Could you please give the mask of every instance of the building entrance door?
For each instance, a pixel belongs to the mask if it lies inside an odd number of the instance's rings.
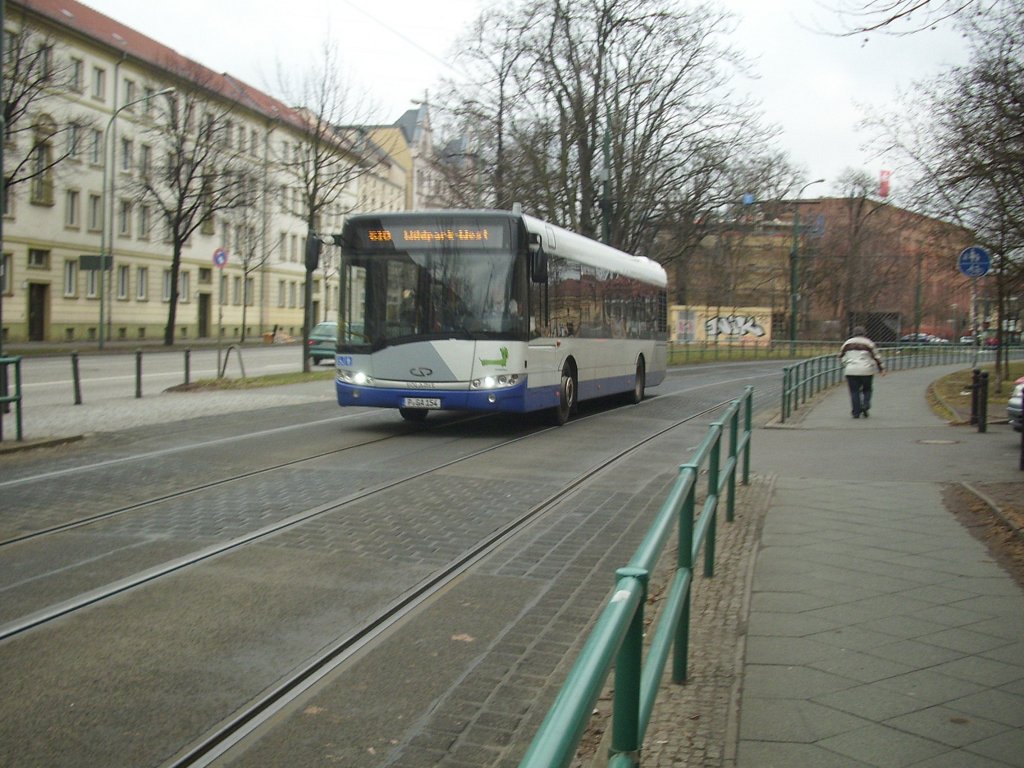
[[[30,341],[46,341],[46,333],[47,311],[49,284],[30,283],[28,297],[29,301],[28,314],[28,336]]]
[[[201,338],[206,338],[210,336],[211,318],[211,295],[207,293],[200,293],[198,304],[198,336]]]

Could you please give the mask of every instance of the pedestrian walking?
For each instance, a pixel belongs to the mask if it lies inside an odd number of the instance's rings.
[[[840,351],[840,357],[850,392],[853,418],[868,417],[871,405],[873,376],[876,372],[884,376],[884,367],[875,344],[866,334],[865,328],[856,325],[853,329],[853,336],[844,342]]]

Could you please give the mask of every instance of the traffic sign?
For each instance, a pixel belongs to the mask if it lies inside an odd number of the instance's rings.
[[[981,247],[977,246],[973,246],[963,250],[959,255],[958,262],[959,269],[965,276],[975,278],[984,276],[989,272],[991,265],[991,259],[988,251]]]
[[[213,262],[218,268],[223,268],[227,261],[228,257],[226,250],[222,248],[219,248],[214,251],[213,258]]]

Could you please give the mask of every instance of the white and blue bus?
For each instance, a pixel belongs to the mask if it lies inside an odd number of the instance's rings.
[[[336,388],[339,405],[396,408],[406,420],[420,421],[433,409],[521,413],[548,409],[556,423],[564,424],[581,400],[623,393],[635,403],[643,399],[645,388],[663,381],[667,362],[666,275],[662,267],[648,258],[636,257],[523,214],[498,211],[439,211],[351,216],[342,231]]]

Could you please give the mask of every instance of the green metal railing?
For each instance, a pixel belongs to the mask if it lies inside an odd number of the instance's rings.
[[[13,403],[15,407],[16,423],[16,436],[18,441],[23,441],[22,416],[21,373],[21,357],[16,355],[11,357],[0,357],[0,375],[4,384],[0,389],[0,441],[3,441],[3,419],[9,408],[9,404]],[[14,370],[14,394],[8,394],[10,382],[7,370],[12,366]]]
[[[615,588],[560,692],[520,764],[520,768],[554,768],[570,764],[602,688],[614,665],[615,677],[609,767],[639,766],[641,747],[670,652],[674,651],[672,673],[673,682],[686,682],[690,623],[690,599],[694,565],[703,549],[704,576],[713,576],[717,514],[720,497],[725,496],[726,521],[734,520],[736,475],[741,455],[743,460],[742,483],[749,483],[753,387],[748,387],[741,398],[731,402],[721,419],[711,424],[707,435],[690,462],[680,465],[677,479],[656,518],[628,565],[617,571]],[[643,659],[644,613],[648,580],[674,530],[678,530],[678,557],[674,574],[653,632],[646,663]],[[707,464],[707,491],[699,517],[695,517],[697,481],[702,465]],[[722,462],[723,435],[727,437],[725,462]]]
[[[798,408],[812,397],[842,381],[842,368],[838,355],[839,344],[834,353],[811,358],[783,368],[783,379],[780,421],[785,422]],[[926,344],[928,345],[892,346],[879,345],[879,351],[887,372],[937,365],[956,364],[967,364],[976,365],[981,361],[992,361],[995,357],[995,349],[961,345]],[[1007,359],[1024,357],[1024,347],[1012,346],[1003,349]]]

